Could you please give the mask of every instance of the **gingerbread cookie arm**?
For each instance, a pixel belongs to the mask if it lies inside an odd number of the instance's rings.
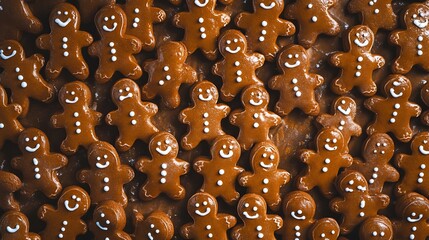
[[[210,169],[210,159],[202,157],[198,157],[200,158],[197,158],[193,165],[193,168],[196,172],[201,174],[201,173],[205,172],[206,169]]]
[[[320,75],[312,73],[310,73],[309,76],[315,87],[317,87],[323,84],[324,80],[324,78]]]
[[[110,112],[106,115],[105,120],[106,123],[110,125],[114,125],[120,120],[121,116],[121,114],[119,110],[115,110],[115,111]]]
[[[100,53],[101,54],[99,50],[100,50],[102,46],[102,42],[100,41],[99,41],[92,43],[88,48],[88,52],[90,56],[95,56],[100,57]]]
[[[146,168],[147,170],[147,166],[151,164],[152,161],[147,158],[142,158],[135,163],[135,168],[139,171],[143,173],[147,173]]]
[[[51,154],[50,157],[51,158],[49,162],[48,163],[48,167],[54,170],[56,170],[63,167],[67,165],[68,161],[68,158],[65,156],[61,154],[55,153],[57,154]]]
[[[418,104],[414,104],[414,103],[407,102],[407,108],[410,110],[413,117],[418,117],[421,113],[422,109],[421,108]]]
[[[283,19],[279,19],[277,20],[278,30],[278,35],[283,36],[290,36],[296,33],[296,29],[295,25],[291,22]]]
[[[193,235],[194,231],[195,228],[193,224],[186,224],[182,226],[180,230],[180,234],[186,239],[193,239]]]
[[[120,176],[124,177],[123,178],[122,181],[127,183],[131,181],[134,177],[134,172],[131,167],[127,166],[122,166],[124,167],[121,167],[119,172]]]
[[[22,161],[23,161],[22,157],[18,156],[19,157],[14,157],[11,161],[11,166],[13,169],[20,170],[21,172],[22,168]]]
[[[246,187],[253,185],[253,174],[250,172],[242,172],[238,177],[238,181],[241,186]]]
[[[402,164],[408,160],[405,159],[409,157],[408,156],[404,154],[400,154],[396,155],[394,162],[397,167],[402,168],[404,164]]]
[[[151,7],[151,20],[152,18],[153,22],[158,23],[162,22],[166,19],[166,15],[165,11],[160,8],[155,7]]]
[[[220,61],[214,64],[212,70],[213,74],[220,76],[224,75],[223,74],[223,70],[225,69],[225,64],[226,64],[224,60],[223,60],[221,61]]]
[[[300,157],[299,157],[302,162],[307,164],[310,163],[311,159],[315,157],[316,157],[317,154],[314,151],[310,150],[303,150],[300,155]]]
[[[239,110],[234,110],[230,115],[229,120],[232,125],[241,125],[243,121],[243,118],[245,118],[244,113]]]
[[[87,32],[83,31],[78,31],[77,34],[77,38],[81,45],[85,47],[91,45],[93,41],[93,38],[91,34]]]
[[[136,54],[140,52],[142,48],[142,42],[137,38],[133,36],[127,36],[129,37],[125,38],[127,44],[126,45],[127,47],[125,49],[130,51],[131,53]]]
[[[51,48],[51,35],[49,34],[44,34],[40,36],[36,39],[36,45],[39,49],[48,50]]]
[[[51,117],[50,120],[51,125],[55,128],[61,128],[65,127],[65,117],[63,113],[59,114],[56,114]]]
[[[196,71],[190,66],[185,64],[183,67],[184,67],[184,70],[180,73],[182,74],[182,78],[184,78],[184,83],[191,84],[195,83],[198,79]]]
[[[18,104],[12,104],[14,103],[10,104],[6,107],[6,114],[10,116],[10,117],[15,119],[16,118],[20,116],[22,112],[22,107]]]
[[[175,14],[172,21],[175,26],[180,28],[184,28],[186,26],[182,24],[188,21],[189,18],[192,17],[190,13],[186,12],[180,12],[176,14]]]
[[[351,155],[347,154],[344,154],[341,156],[342,164],[343,162],[342,167],[350,167],[348,166],[352,165],[353,161],[353,157]]]
[[[255,69],[262,67],[265,61],[265,59],[264,55],[263,55],[259,53],[255,53],[250,56],[251,63],[255,65]],[[261,81],[258,79],[256,79],[256,81]]]
[[[334,199],[330,201],[329,205],[331,210],[337,213],[341,213],[341,209],[344,207],[345,201],[344,201],[340,199]]]
[[[39,209],[37,214],[39,219],[44,220],[48,220],[53,218],[56,217],[55,210],[52,206],[48,205],[42,205]]]
[[[382,210],[383,209],[385,208],[389,205],[390,201],[390,197],[388,195],[382,194],[378,194],[374,196],[372,196],[371,200],[375,202],[374,203],[373,205],[378,206],[380,206]]]
[[[222,222],[226,229],[229,229],[235,226],[237,222],[236,218],[233,216],[228,214],[224,214],[220,213],[222,214],[218,214],[218,218],[223,220]]]
[[[404,44],[403,42],[405,39],[409,39],[405,36],[407,36],[406,32],[401,30],[396,30],[398,31],[394,31],[389,35],[389,39],[390,43],[395,44],[393,45],[398,45],[400,46]]]
[[[84,169],[79,172],[77,177],[79,182],[83,183],[87,183],[91,182],[92,175],[90,170],[88,170]]]
[[[291,177],[290,173],[284,170],[279,170],[277,174],[279,179],[280,179],[284,180],[282,182],[283,185],[287,184],[290,181]]]
[[[366,108],[370,110],[375,112],[379,110],[380,107],[383,107],[383,98],[376,96],[374,97],[372,97],[366,100],[365,99],[364,105]]]
[[[350,62],[344,61],[344,58],[345,54],[341,52],[337,52],[332,55],[330,59],[331,64],[335,66],[340,68],[344,68]]]

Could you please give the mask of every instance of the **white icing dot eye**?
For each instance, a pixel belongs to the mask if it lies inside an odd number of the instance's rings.
[[[257,206],[253,207],[253,211],[257,211],[259,209],[256,207]]]
[[[228,147],[225,145],[223,145],[222,148],[225,149]]]
[[[353,179],[352,181],[351,179],[349,182],[350,185],[353,185],[354,183]]]
[[[29,142],[30,139],[28,137],[24,139],[26,140],[24,141]]]
[[[423,143],[426,144],[428,143],[428,140],[423,140]]]
[[[233,40],[235,44],[236,43],[238,42],[238,39],[235,39]]]
[[[342,99],[341,104],[345,104],[346,102],[347,101],[343,100]]]
[[[157,142],[157,145],[160,146],[161,146],[161,142]]]
[[[97,159],[99,162],[101,159],[101,157],[98,156]]]
[[[150,227],[151,228],[153,229],[155,226],[154,224],[151,224]]]
[[[417,14],[413,14],[413,18],[417,18]]]
[[[57,14],[60,15],[63,13],[60,11],[58,11]]]
[[[107,159],[108,156],[106,154],[103,156],[105,160],[106,159]]]
[[[422,17],[424,17],[423,11],[422,13],[421,11],[419,15]]]
[[[355,34],[357,38],[358,37],[360,36],[360,33],[357,33]]]
[[[101,217],[105,217],[105,214],[103,213],[100,214]]]
[[[267,153],[263,153],[262,157],[265,158],[267,157]]]
[[[104,17],[104,21],[108,21],[110,19],[108,17]]]
[[[330,137],[329,139],[328,137],[325,141],[328,143],[331,141]]]
[[[298,58],[300,56],[297,54],[295,54],[295,58]]]
[[[11,50],[11,46],[7,46],[9,47],[6,49]]]
[[[166,144],[170,144],[171,142],[171,140],[170,139],[166,139],[165,142]]]
[[[320,236],[323,238],[326,236],[325,233],[322,233]]]
[[[249,207],[249,203],[245,203],[244,205],[246,208]]]
[[[331,233],[332,234],[334,235],[336,233],[335,230],[332,230]]]
[[[198,92],[200,92],[201,94],[202,90],[201,87],[200,89],[199,87]]]
[[[207,88],[206,93],[210,93],[210,89],[208,89]]]
[[[196,207],[198,208],[200,205],[199,203],[196,203],[195,206]]]
[[[161,230],[157,229],[154,231],[158,234],[160,231]]]
[[[381,233],[380,231],[380,236],[382,236],[382,238],[385,234],[386,233],[382,231]]]
[[[34,138],[33,136],[33,140],[36,141],[38,139],[36,135]]]
[[[332,141],[333,143],[337,143],[337,139],[334,138]]]
[[[379,147],[382,145],[379,143],[377,143],[376,146]]]
[[[203,204],[205,206],[207,206],[208,202],[206,201],[204,201]]]
[[[415,214],[417,213],[413,212],[411,214],[413,217],[417,215]]]
[[[226,42],[227,44],[231,44],[231,40],[227,40]]]
[[[121,89],[120,88],[119,93],[123,93],[123,90]]]
[[[289,53],[288,58],[292,58],[292,54],[290,54]]]
[[[72,195],[72,199],[76,199],[77,198],[76,195]]]
[[[229,149],[232,150],[233,148],[233,146],[229,146]]]
[[[73,91],[72,90],[71,95],[75,95],[75,92]]]
[[[130,91],[130,87],[126,87],[126,89],[125,89],[127,92]]]
[[[110,224],[110,221],[108,220],[106,220],[106,224]]]
[[[275,157],[272,153],[272,156],[271,154],[269,158],[272,160],[276,159],[275,158]]]
[[[66,11],[65,10],[64,15],[68,15],[68,12]]]
[[[77,198],[76,201],[79,202],[81,201],[81,198]]]
[[[372,235],[375,236],[379,235],[378,234],[376,231],[373,231]]]
[[[114,20],[115,18],[114,14],[113,16],[112,14],[111,19]]]
[[[298,210],[297,212],[298,214],[302,214],[302,210]]]

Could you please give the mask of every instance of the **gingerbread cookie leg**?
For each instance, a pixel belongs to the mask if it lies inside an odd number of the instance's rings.
[[[9,172],[3,171],[0,170],[0,208],[4,210],[18,210],[20,209],[19,202],[17,202],[14,198],[13,193],[17,191],[21,188],[22,184],[21,180],[16,176],[13,174]]]

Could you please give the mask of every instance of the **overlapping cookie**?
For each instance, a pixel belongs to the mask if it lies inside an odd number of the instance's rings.
[[[41,240],[41,237],[35,233],[29,232],[30,224],[28,219],[26,215],[18,211],[12,210],[5,212],[2,216],[0,220],[0,235],[1,239],[6,240],[19,240],[23,239],[28,240]]]
[[[20,206],[19,202],[15,199],[14,194],[16,192],[22,187],[22,183],[20,179],[14,174],[10,172],[6,171],[0,170],[0,209],[5,210],[20,210]]]
[[[351,0],[348,4],[348,10],[352,13],[359,13],[360,15],[362,25],[367,25],[371,30],[375,35],[379,29],[392,30],[397,27],[397,17],[392,7],[392,0],[373,0],[367,1],[355,0]]]
[[[38,18],[34,16],[27,3],[25,0],[18,0],[12,1],[8,0],[4,0],[0,3],[1,8],[0,15],[0,29],[2,29],[0,32],[0,41],[11,39],[17,40],[21,38],[21,32],[23,31],[28,32],[34,34],[40,33],[43,27],[42,24]]]
[[[0,85],[0,148],[1,150],[5,142],[5,141],[9,141],[16,142],[20,133],[24,130],[24,128],[18,119],[22,112],[22,107],[18,104],[8,104],[8,98],[6,90]]]
[[[155,211],[150,214],[145,220],[144,217],[141,213],[134,209],[133,214],[133,224],[135,229],[134,234],[130,236],[136,240],[146,239],[151,240],[169,240],[173,238],[174,231],[174,227],[172,222],[170,218],[166,213],[159,211]]]
[[[93,218],[89,226],[90,231],[94,234],[95,239],[124,240],[131,240],[131,236],[122,230],[125,228],[126,222],[126,216],[124,208],[118,203],[112,200],[108,200],[100,203],[95,209],[93,213]]]

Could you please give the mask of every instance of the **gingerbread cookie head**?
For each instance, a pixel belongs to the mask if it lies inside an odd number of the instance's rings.
[[[61,105],[65,108],[71,107],[74,106],[84,106],[90,104],[92,101],[92,96],[91,92],[89,88],[85,83],[76,81],[74,82],[68,83],[63,86],[59,92],[59,101]]]
[[[284,1],[282,0],[253,0],[253,10],[254,8],[255,12],[259,12],[260,11],[269,13],[271,15],[280,15],[282,12],[284,8]]]
[[[64,189],[64,190],[61,196],[58,201],[58,209],[61,209],[61,211],[66,212],[68,216],[81,216],[85,214],[88,210],[90,206],[90,198],[87,192],[81,188],[76,186],[71,186]]]
[[[40,239],[40,237],[38,236],[33,238],[29,238],[29,224],[30,226],[28,219],[25,214],[22,213],[18,211],[12,210],[7,212],[6,212],[2,217],[0,221],[0,236],[4,239],[32,239],[30,240]]]
[[[233,55],[237,54],[241,55],[246,53],[247,49],[247,41],[244,35],[240,31],[236,30],[227,30],[227,31],[223,33],[221,37],[219,39],[219,44],[218,42],[220,54],[226,58],[230,56],[235,56]]]
[[[360,52],[370,52],[372,48],[374,41],[374,34],[371,29],[367,26],[363,25],[357,25],[352,28],[348,34],[348,45],[351,51],[352,50],[356,50]]]
[[[388,79],[384,87],[384,91],[388,96],[388,98],[393,98],[399,100],[408,101],[408,99],[411,95],[412,86],[410,80],[404,76],[398,74],[395,74],[388,76]]]
[[[285,217],[285,221],[304,222],[308,222],[312,223],[315,215],[316,209],[316,205],[313,198],[308,193],[301,191],[295,191],[288,193],[285,197],[283,201],[283,212]]]
[[[154,159],[157,158],[174,158],[178,155],[179,146],[177,141],[173,135],[167,132],[161,132],[159,133],[158,133],[152,137],[149,143],[149,150]]]
[[[80,23],[80,15],[77,9],[77,8],[70,4],[66,3],[61,3],[56,5],[54,9],[52,10],[49,18],[50,26],[51,30],[53,31],[56,29],[79,29]]]
[[[124,210],[122,206],[118,203],[112,200],[107,200],[98,205],[95,209],[93,213],[93,218],[92,223],[93,225],[91,230],[96,237],[107,235],[105,236],[114,236],[125,227],[126,221],[126,215]]]
[[[18,139],[19,148],[23,154],[31,154],[44,155],[50,152],[50,146],[48,138],[45,133],[44,133],[38,129],[34,128],[26,128],[20,135]]]
[[[200,218],[215,218],[217,214],[218,210],[218,204],[215,198],[209,194],[205,193],[199,192],[190,197],[187,204],[188,213],[194,220]]]
[[[88,150],[88,162],[91,169],[98,169],[102,170],[108,168],[113,169],[120,166],[121,164],[118,154],[113,146],[105,142],[96,142],[90,145],[89,149]]]
[[[336,152],[341,153],[345,152],[345,145],[344,138],[342,134],[338,129],[333,127],[328,127],[330,128],[325,128],[321,130],[316,139],[316,145],[319,152],[323,152],[332,153]]]
[[[429,12],[429,8],[427,5],[421,4],[410,4],[405,12],[403,20],[408,30],[413,30],[418,33],[419,32],[427,31],[428,23]]]
[[[354,171],[344,171],[339,175],[337,177],[337,183],[336,185],[339,192],[343,197],[348,196],[354,196],[358,199],[363,194],[367,194],[368,192],[368,184],[365,178],[360,172]]]
[[[218,91],[215,85],[212,83],[208,81],[202,81],[195,84],[192,89],[191,96],[194,103],[200,102],[205,103],[209,103],[216,104],[218,100],[219,96]]]
[[[177,62],[182,63],[180,62],[185,62],[188,56],[188,52],[186,46],[186,45],[181,42],[168,41],[159,45],[157,49],[157,55],[160,61],[165,61],[171,59],[175,59]]]
[[[266,202],[263,197],[257,194],[246,194],[240,198],[240,200],[237,206],[237,210],[238,214],[243,221],[248,221],[250,222],[255,221],[260,222],[261,220],[266,218],[267,205]]]
[[[411,149],[413,153],[418,153],[422,155],[429,155],[429,132],[422,132],[416,135],[411,143]]]
[[[111,93],[113,102],[117,105],[120,105],[124,103],[127,103],[127,99],[134,101],[140,100],[140,90],[138,84],[133,81],[129,79],[122,79],[113,85]]]
[[[229,135],[224,135],[216,138],[211,148],[211,154],[213,158],[218,157],[222,159],[227,159],[233,161],[233,160],[238,161],[239,158],[241,154],[241,148],[237,140],[233,137]]]
[[[423,196],[415,192],[411,192],[403,196],[396,202],[395,207],[395,211],[397,215],[404,221],[411,225],[421,225],[422,222],[425,226],[429,217],[429,200]],[[407,228],[406,231],[410,231]],[[401,230],[406,230],[404,229],[398,229]]]
[[[273,171],[277,169],[279,162],[279,153],[277,147],[271,142],[267,141],[265,142],[259,143],[254,146],[251,152],[251,162],[254,172],[265,171]]]
[[[333,107],[334,112],[338,112],[345,116],[349,116],[353,118],[355,118],[357,108],[356,103],[352,98],[344,96],[341,96],[335,100]]]
[[[385,164],[386,163],[393,157],[394,151],[394,143],[390,136],[386,134],[382,133],[377,133],[368,138],[364,146],[363,156],[366,160],[367,161],[377,161],[375,162],[384,161]]]
[[[359,232],[359,237],[360,239],[369,240],[392,240],[393,238],[393,229],[391,221],[386,217],[384,216],[377,216],[366,219],[362,224],[361,224]]]
[[[308,235],[309,239],[314,240],[334,240],[338,239],[340,233],[340,229],[338,224],[335,219],[329,218],[323,218],[318,220],[310,227]]]
[[[294,70],[303,68],[305,70],[309,68],[309,57],[306,51],[302,46],[298,45],[291,45],[283,50],[278,56],[278,67],[284,72],[289,72]]]
[[[24,60],[25,56],[24,50],[22,46],[17,41],[13,40],[5,40],[0,43],[0,66],[4,68],[5,67],[13,67],[17,65],[17,63],[18,63]]]
[[[136,220],[135,227],[134,239],[141,239],[164,240],[169,240],[173,237],[174,233],[174,227],[172,222],[170,218],[166,213],[159,211],[155,211],[150,214],[144,221],[143,216],[139,213],[135,212],[136,216],[135,215]]]
[[[126,15],[124,11],[116,4],[111,4],[113,5],[108,5],[102,8],[97,12],[95,16],[95,20],[96,26],[102,38],[110,36],[116,36],[125,34],[127,21],[126,20]]]
[[[241,97],[241,101],[245,109],[250,108],[266,108],[269,102],[269,95],[265,88],[261,86],[251,85],[244,90]]]

